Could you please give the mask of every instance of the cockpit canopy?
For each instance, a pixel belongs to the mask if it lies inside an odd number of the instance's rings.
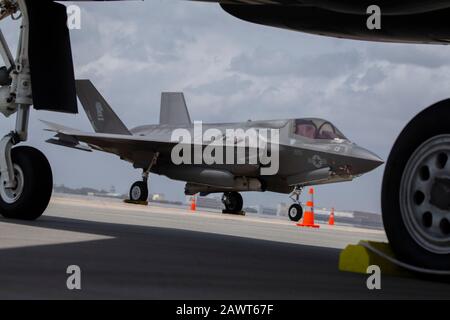
[[[339,139],[348,140],[333,124],[328,121],[322,119],[310,118],[305,118],[301,119],[294,119],[294,135],[305,137],[311,139],[315,139],[330,140]]]

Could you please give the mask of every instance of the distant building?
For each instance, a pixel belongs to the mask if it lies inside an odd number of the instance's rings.
[[[276,208],[261,206],[263,205],[253,205],[255,206],[250,206],[246,207],[244,211],[248,212],[249,213],[254,213],[262,215],[269,215],[276,216],[277,214],[277,210]]]
[[[152,200],[150,201],[159,202],[164,202],[165,200],[165,195],[163,194],[151,194],[149,198]]]
[[[260,206],[260,209],[259,214],[274,216],[278,215],[277,214],[277,208],[267,207]]]
[[[96,196],[103,197],[119,198],[123,199],[127,196],[114,192],[108,192],[104,190],[99,190],[92,188],[85,187],[79,188],[73,188],[67,187],[63,185],[54,185],[53,190],[57,193],[73,194],[80,195]]]
[[[245,207],[243,210],[247,213],[253,213],[257,214],[259,209],[258,206],[248,206],[250,207]]]
[[[286,203],[279,203],[277,206],[277,210],[276,215],[278,216],[282,216],[284,217],[288,215],[288,211],[289,207]]]
[[[216,197],[205,197],[197,196],[196,199],[196,203],[197,207],[199,207],[213,209],[223,210],[224,208],[223,204],[220,198]]]

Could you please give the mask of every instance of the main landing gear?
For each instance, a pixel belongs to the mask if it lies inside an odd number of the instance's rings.
[[[20,38],[16,58],[14,59],[2,33],[0,29],[0,53],[6,65],[0,69],[0,112],[7,117],[17,112],[15,130],[2,138],[0,142],[0,214],[7,218],[26,220],[34,220],[41,216],[48,205],[51,196],[53,185],[52,173],[49,163],[44,155],[36,149],[24,146],[12,147],[27,139],[28,131],[29,111],[33,103],[29,60],[28,58],[29,22],[27,9],[24,0],[20,0],[7,6],[3,4],[0,20],[15,13],[20,10],[22,21],[20,31]]]
[[[239,214],[242,212],[243,204],[243,199],[240,193],[234,191],[232,192],[225,192],[222,197],[222,202],[225,206],[225,208],[224,213],[235,214]]]
[[[290,206],[288,210],[288,215],[291,221],[297,222],[302,218],[303,214],[303,209],[299,200],[300,195],[301,195],[303,188],[299,186],[295,186],[293,191],[292,192],[289,197],[295,202],[295,203]]]
[[[149,194],[148,185],[148,179],[150,172],[152,168],[156,163],[159,156],[159,152],[155,152],[148,168],[143,172],[142,177],[142,181],[138,181],[134,183],[133,184],[130,189],[129,193],[129,197],[131,201],[140,202],[147,201],[148,199]]]
[[[450,103],[449,99],[435,104],[418,114],[403,130],[394,145],[385,167],[382,189],[382,210],[384,226],[390,243],[396,255],[400,260],[419,267],[443,270],[450,270]]]
[[[44,155],[38,150],[34,148],[26,146],[21,146],[11,149],[11,161],[13,168],[12,180],[13,184],[8,187],[7,182],[1,175],[0,194],[0,212],[4,217],[9,218],[27,220],[34,220],[40,217],[47,207],[51,196],[53,186],[52,173],[49,163]]]
[[[147,201],[149,193],[148,189],[148,185],[146,180],[142,181],[138,181],[134,183],[133,184],[130,189],[130,193],[129,194],[130,200],[135,201]]]

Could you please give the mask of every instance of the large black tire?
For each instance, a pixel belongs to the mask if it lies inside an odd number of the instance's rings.
[[[137,181],[131,186],[129,194],[130,200],[135,201],[147,201],[149,195],[147,183],[146,183],[142,181]]]
[[[227,212],[232,213],[239,213],[242,211],[243,205],[243,199],[240,193],[236,192],[232,191],[234,192],[225,192],[223,196],[222,200],[225,206]]]
[[[22,187],[11,191],[4,189],[0,192],[0,214],[6,218],[24,220],[35,220],[41,216],[47,207],[51,197],[53,186],[53,179],[50,165],[44,154],[34,148],[26,146],[20,146],[12,149],[11,152],[12,161],[15,169],[16,180],[21,178]],[[4,193],[8,192],[9,197]],[[18,170],[18,167],[21,171],[21,174]]]
[[[418,154],[425,146],[431,145],[429,141],[442,141],[441,137],[450,135],[450,99],[446,99],[431,106],[420,113],[404,128],[393,147],[386,165],[382,187],[382,209],[383,221],[387,236],[394,252],[399,259],[403,261],[419,267],[444,270],[450,270],[450,247],[446,247],[450,241],[450,231],[448,227],[448,217],[450,213],[445,214],[445,209],[435,207],[432,198],[429,193],[423,193],[421,191],[408,192],[404,190],[412,190],[420,188],[408,182],[412,179],[419,179],[430,180],[439,175],[446,174],[449,178],[450,161],[442,168],[432,169],[437,173],[430,177],[426,168],[421,167],[421,162],[414,162]],[[429,233],[442,230],[443,248],[438,250],[421,240],[422,235],[420,227],[426,231],[431,225],[430,219],[436,219],[436,223],[440,221],[434,229],[429,229]],[[440,202],[448,205],[448,185],[440,189]],[[414,163],[418,163],[417,168],[421,168],[425,173],[409,174],[403,175],[404,171],[413,173]],[[441,157],[441,148],[446,149],[445,144],[438,143],[435,152]],[[420,216],[425,209],[421,207],[424,203],[430,211],[434,211],[440,215],[433,216],[433,212],[427,212]],[[420,214],[406,216],[412,209]],[[436,184],[436,180],[425,182],[430,185]],[[450,206],[446,209],[450,210]]]
[[[302,218],[303,214],[303,210],[302,206],[296,203],[295,203],[291,205],[288,210],[288,215],[291,221],[297,222]]]

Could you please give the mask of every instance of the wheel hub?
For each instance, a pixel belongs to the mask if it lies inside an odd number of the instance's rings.
[[[20,197],[22,195],[24,183],[24,177],[23,172],[19,166],[15,164],[14,165],[14,173],[15,187],[13,188],[6,188],[5,184],[4,183],[0,183],[0,195],[4,202],[11,204],[15,203]]]
[[[433,185],[431,190],[430,203],[442,210],[450,210],[450,179],[446,178],[435,178],[435,181]]]
[[[290,215],[293,217],[295,217],[297,213],[297,209],[294,207],[292,207],[290,211]]]
[[[133,187],[131,192],[133,199],[133,200],[137,200],[140,199],[141,195],[141,190],[138,186],[134,186],[136,187]]]
[[[428,140],[418,147],[409,160],[403,173],[400,188],[400,207],[402,216],[409,233],[417,244],[429,251],[440,254],[446,254],[450,253],[450,135],[439,135]]]
[[[230,195],[224,195],[223,202],[225,205],[227,209],[232,210],[235,208],[235,204],[233,200],[234,200],[232,196]]]

